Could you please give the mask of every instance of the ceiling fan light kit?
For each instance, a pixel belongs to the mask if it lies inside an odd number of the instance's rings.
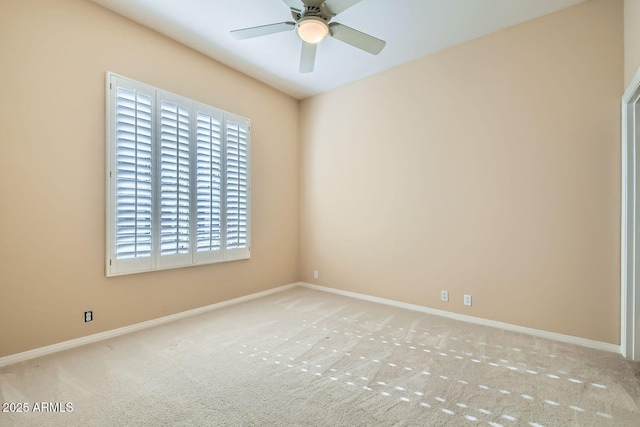
[[[302,40],[308,43],[314,44],[318,43],[328,35],[329,31],[329,27],[323,19],[314,16],[310,16],[302,19],[298,22],[297,29],[298,34]]]
[[[233,37],[240,40],[286,31],[290,31],[296,28],[298,35],[302,40],[302,48],[300,66],[300,72],[304,73],[313,71],[314,67],[316,51],[316,45],[328,35],[345,43],[374,55],[378,54],[384,47],[386,42],[336,22],[329,23],[333,17],[362,0],[282,0],[289,7],[295,22],[284,22],[230,31]]]

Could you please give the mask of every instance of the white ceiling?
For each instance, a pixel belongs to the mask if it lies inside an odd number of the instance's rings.
[[[374,56],[329,37],[319,43],[314,72],[306,74],[298,73],[301,43],[295,31],[273,34],[248,40],[235,40],[228,34],[231,30],[293,20],[290,11],[283,0],[90,0],[167,36],[227,65],[299,99],[321,93],[446,48],[535,18],[581,2],[586,0],[364,0],[336,16],[332,21],[341,23],[386,41],[387,45],[379,55]]]

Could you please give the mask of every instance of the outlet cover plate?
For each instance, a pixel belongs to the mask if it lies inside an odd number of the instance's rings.
[[[468,294],[466,294],[464,295],[464,299],[463,301],[465,306],[471,306],[472,304],[472,296]]]
[[[449,299],[448,292],[449,291],[443,290],[441,292],[441,301],[446,302],[448,302]]]

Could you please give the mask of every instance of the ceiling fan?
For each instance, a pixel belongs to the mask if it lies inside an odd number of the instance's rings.
[[[312,72],[314,68],[317,44],[328,35],[350,45],[375,55],[381,52],[385,46],[386,42],[337,22],[329,22],[338,14],[361,1],[362,0],[282,0],[290,8],[294,21],[284,22],[230,31],[231,36],[240,40],[297,29],[297,33],[302,40],[302,47],[299,72],[304,73]]]

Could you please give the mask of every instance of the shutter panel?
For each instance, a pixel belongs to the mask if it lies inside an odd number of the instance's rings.
[[[175,103],[164,101],[161,101],[159,122],[160,130],[159,165],[160,184],[159,192],[160,228],[160,256],[184,254],[190,253],[190,114],[189,109]]]
[[[198,253],[209,252],[209,255],[199,254],[198,258],[220,258],[222,233],[222,144],[222,119],[215,115],[198,111],[196,123],[196,138],[197,142],[196,165],[196,203],[197,207],[196,220],[197,224],[196,239]]]
[[[248,256],[249,227],[248,216],[249,192],[248,159],[248,134],[249,130],[248,125],[230,119],[226,123],[226,185],[226,250],[244,249],[241,251],[233,251],[229,253],[230,258],[240,258],[236,255]]]
[[[115,102],[115,113],[116,117],[115,130],[116,137],[115,158],[115,217],[115,254],[117,259],[145,258],[151,257],[152,245],[152,230],[151,226],[152,210],[152,107],[153,97],[135,90],[118,87]]]

